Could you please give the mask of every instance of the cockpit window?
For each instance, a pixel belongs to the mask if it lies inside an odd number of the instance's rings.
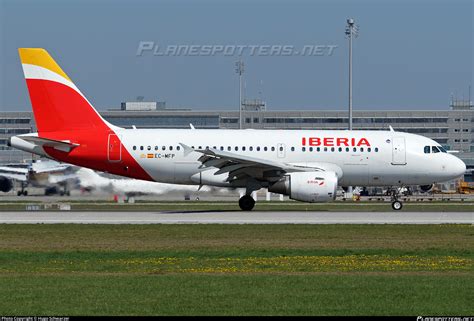
[[[435,153],[439,153],[440,151],[437,146],[432,146],[432,152]]]
[[[440,151],[444,153],[448,153],[447,152],[442,146],[437,146]]]
[[[430,154],[430,146],[425,146],[424,149],[424,153],[428,154],[429,152]]]

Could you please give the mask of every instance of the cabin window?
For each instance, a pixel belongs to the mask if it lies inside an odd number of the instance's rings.
[[[362,148],[361,146],[360,151],[363,152],[364,150],[363,146]]]
[[[235,146],[234,150],[237,151],[239,150],[238,146]]]
[[[294,152],[295,150],[295,148],[293,147],[291,147],[291,151]]]
[[[169,149],[171,152],[173,150],[173,146],[170,146]]]
[[[350,148],[349,150],[349,147],[346,147],[346,152],[349,152]]]
[[[136,146],[133,146],[133,150],[136,150]]]
[[[268,149],[265,145],[264,150],[265,151],[269,150]]]
[[[353,152],[357,152],[357,148],[355,146],[353,149]]]
[[[151,146],[147,146],[147,150],[151,151],[149,150],[151,150]]]
[[[283,147],[279,147],[279,150],[282,151],[283,151]]]
[[[370,147],[366,149],[368,150],[366,151],[371,152],[371,148]]]
[[[275,151],[275,147],[271,147],[271,151]]]
[[[224,149],[224,147],[222,146],[220,146],[220,150],[223,151]]]
[[[333,146],[331,149],[331,152],[334,152],[335,150],[335,148]]]
[[[176,149],[177,150],[179,151],[180,150],[180,146],[177,146]]]
[[[302,151],[305,152],[306,150],[306,148],[304,147],[302,147]]]
[[[319,147],[317,147],[316,151],[319,152],[320,152],[321,148]]]
[[[246,151],[246,147],[244,146],[242,146],[242,151]]]
[[[339,147],[338,150],[340,152],[342,152],[342,147]]]
[[[373,150],[376,152],[380,151],[379,150],[377,147]]]
[[[165,151],[166,150],[166,146],[162,146],[162,150]]]
[[[260,147],[259,146],[255,148],[257,149],[255,150],[260,151]]]
[[[142,146],[140,146],[140,150],[142,150],[143,152],[144,147]]]
[[[231,146],[228,146],[227,149],[229,151],[231,151]]]
[[[253,147],[251,145],[249,148],[249,151],[253,151]]]

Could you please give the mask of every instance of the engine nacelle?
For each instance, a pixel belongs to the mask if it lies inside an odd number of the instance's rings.
[[[5,177],[0,177],[0,191],[6,193],[13,189],[13,184],[11,180]]]
[[[320,172],[298,172],[290,173],[277,182],[272,185],[268,188],[269,192],[277,193],[287,195],[292,199],[305,202],[325,202],[335,200],[338,180],[337,176],[335,172],[328,171]]]
[[[421,185],[419,186],[422,192],[429,192],[434,186],[434,184],[430,184],[432,185]]]

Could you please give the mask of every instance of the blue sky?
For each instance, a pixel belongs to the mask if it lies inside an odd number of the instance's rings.
[[[362,110],[415,109],[444,110],[448,108],[451,93],[467,97],[469,84],[473,84],[473,2],[468,0],[410,0],[261,1],[189,1],[131,1],[24,1],[0,0],[0,111],[30,110],[30,104],[17,53],[17,47],[45,47],[97,109],[118,108],[121,102],[143,96],[148,100],[166,100],[169,107],[187,107],[197,110],[238,109],[238,78],[234,71],[235,56],[155,56],[150,53],[136,56],[139,41],[151,41],[160,45],[289,45],[299,49],[306,45],[336,45],[332,55],[316,56],[243,56],[245,63],[245,94],[247,98],[264,98],[270,110],[346,110],[348,84],[347,77],[347,40],[344,35],[346,19],[353,16],[360,27],[360,34],[354,43],[354,108]]]

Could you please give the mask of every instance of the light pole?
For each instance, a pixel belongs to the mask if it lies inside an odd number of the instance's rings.
[[[355,23],[354,19],[350,18],[348,19],[347,20],[347,24],[346,28],[345,33],[349,40],[349,111],[348,120],[349,130],[353,130],[352,121],[352,41],[353,37],[357,37],[358,35],[358,27]]]
[[[244,63],[241,58],[235,63],[236,68],[235,69],[236,72],[239,76],[239,129],[242,129],[242,77],[244,70]]]
[[[348,18],[345,33],[349,40],[349,105],[348,124],[348,128],[351,132],[353,128],[352,105],[352,41],[353,37],[358,37],[358,27],[355,23],[354,19]],[[352,194],[353,190],[352,186],[348,186],[348,193]]]

